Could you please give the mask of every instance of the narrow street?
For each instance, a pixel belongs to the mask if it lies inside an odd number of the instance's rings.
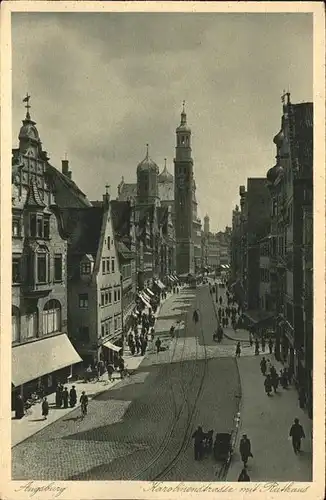
[[[209,481],[216,480],[219,468],[211,456],[198,463],[194,461],[191,435],[199,424],[206,431],[230,432],[233,427],[240,392],[237,367],[234,357],[234,343],[225,339],[222,345],[216,345],[211,338],[216,325],[216,317],[208,286],[203,286],[193,290],[185,288],[177,295],[172,296],[162,307],[156,328],[156,334],[160,336],[165,344],[171,324],[177,321],[183,322],[169,348],[157,355],[150,347],[148,354],[134,375],[126,379],[90,402],[88,415],[82,422],[79,417],[81,410],[75,410],[12,449],[12,473],[15,480],[31,479],[56,480],[146,480],[157,479],[173,481],[189,481],[194,480]],[[195,307],[200,314],[200,325],[193,324],[192,317]]]

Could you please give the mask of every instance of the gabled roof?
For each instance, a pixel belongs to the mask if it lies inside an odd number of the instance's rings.
[[[53,189],[55,195],[58,188],[60,184],[70,191],[74,196],[76,203],[76,207],[90,207],[92,206],[86,195],[84,194],[76,184],[76,183],[69,178],[47,162],[46,169],[46,174],[47,178]],[[64,206],[60,208],[65,208]],[[68,205],[71,206],[71,204]]]
[[[69,235],[70,243],[70,247],[74,252],[82,255],[86,254],[90,254],[93,256],[97,254],[101,234],[104,212],[105,212],[103,207],[89,207],[85,208],[75,208],[62,210],[65,221],[66,231]]]

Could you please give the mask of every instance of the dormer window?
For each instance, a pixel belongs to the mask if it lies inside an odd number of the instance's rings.
[[[91,272],[91,263],[89,262],[82,262],[80,265],[80,269],[81,275],[89,275]]]

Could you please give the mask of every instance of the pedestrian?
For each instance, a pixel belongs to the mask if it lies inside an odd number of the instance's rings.
[[[272,391],[272,384],[270,375],[268,374],[266,377],[265,382],[264,380],[265,392],[269,397]]]
[[[266,361],[265,357],[263,357],[260,363],[260,364],[261,371],[264,377],[266,374]]]
[[[88,397],[85,392],[86,391],[82,391],[82,393],[80,399],[81,409],[82,417],[86,415],[87,414],[88,404]]]
[[[269,349],[269,353],[272,354],[273,352],[273,342],[271,338],[270,338],[268,343]]]
[[[170,328],[170,335],[173,340],[174,336],[175,327],[173,324]]]
[[[292,443],[294,452],[296,453],[300,452],[301,444],[301,439],[306,437],[302,426],[299,422],[299,418],[295,418],[294,420],[294,424],[291,425],[289,436],[292,437]]]
[[[280,371],[280,382],[282,386],[283,389],[287,389],[288,388],[288,384],[286,372],[286,369]]]
[[[154,329],[152,326],[151,331],[151,339],[152,343],[154,341],[155,331],[154,333]]]
[[[262,352],[265,352],[265,349],[266,343],[264,335],[263,334],[261,344],[262,348]]]
[[[140,353],[141,345],[139,336],[137,335],[135,338],[135,342],[137,354],[139,354]]]
[[[271,375],[271,370],[272,366],[270,361],[271,360],[267,359],[266,364],[266,375]]]
[[[124,377],[125,373],[125,364],[124,360],[122,356],[120,356],[118,361],[118,365],[120,373],[120,378],[122,379]]]
[[[247,471],[246,467],[242,467],[244,468],[242,469],[240,474],[238,478],[238,482],[244,481],[249,482],[250,482],[250,478],[247,472]]]
[[[108,363],[107,369],[108,375],[108,379],[110,382],[114,382],[113,381],[114,365],[112,363]]]
[[[15,404],[15,418],[17,419],[21,419],[24,415],[24,402],[22,397],[21,394],[18,394]]]
[[[243,435],[240,441],[240,445],[239,449],[242,461],[243,461],[244,467],[248,466],[247,465],[248,459],[249,457],[253,457],[251,450],[251,444],[246,434],[243,434]]]
[[[253,338],[251,333],[249,333],[249,341],[251,348],[253,345]]]
[[[275,392],[276,394],[279,383],[279,379],[278,375],[274,367],[273,366],[274,370],[271,371],[271,380],[272,386],[274,390],[274,394]]]
[[[197,430],[193,433],[192,437],[194,440],[194,456],[195,460],[199,460],[202,458],[203,450],[203,431],[201,426],[198,426]]]
[[[219,298],[219,302],[221,306],[223,301],[222,297],[221,295]]]
[[[160,351],[161,343],[160,337],[159,339],[158,337],[155,343],[156,348],[157,352],[157,355]]]
[[[55,403],[57,408],[60,408],[62,403],[61,398],[61,391],[59,383],[56,389]]]
[[[193,317],[193,321],[196,323],[198,323],[199,319],[199,314],[197,310],[194,310]]]
[[[141,343],[141,356],[144,356],[146,352],[147,346],[147,342],[146,338],[144,338]]]
[[[238,342],[236,348],[236,357],[240,357],[241,353],[241,347],[240,342]]]
[[[129,345],[129,350],[130,348],[131,355],[135,355],[136,348],[135,343],[133,340]],[[114,370],[114,367],[113,368]]]
[[[68,407],[69,395],[67,387],[65,387],[63,393],[62,392],[63,405],[66,410]]]
[[[77,402],[77,394],[74,384],[70,390],[69,395],[69,403],[71,408],[75,407],[75,406]]]
[[[46,420],[49,413],[49,404],[47,400],[47,397],[44,397],[42,404],[42,415],[44,418],[44,420]]]
[[[306,401],[306,397],[304,389],[301,387],[299,390],[299,405],[301,409],[304,409],[305,407]]]

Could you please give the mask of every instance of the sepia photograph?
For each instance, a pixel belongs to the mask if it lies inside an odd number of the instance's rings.
[[[11,13],[11,118],[3,127],[11,128],[11,160],[8,223],[11,229],[11,283],[7,293],[11,311],[11,369],[6,382],[11,384],[11,420],[8,431],[11,436],[11,478],[25,485],[32,481],[57,482],[108,481],[169,483],[313,483],[316,380],[314,349],[324,349],[324,323],[316,334],[315,227],[316,181],[324,184],[324,157],[317,166],[315,148],[314,12],[255,12],[127,11],[71,10],[16,11]]]

